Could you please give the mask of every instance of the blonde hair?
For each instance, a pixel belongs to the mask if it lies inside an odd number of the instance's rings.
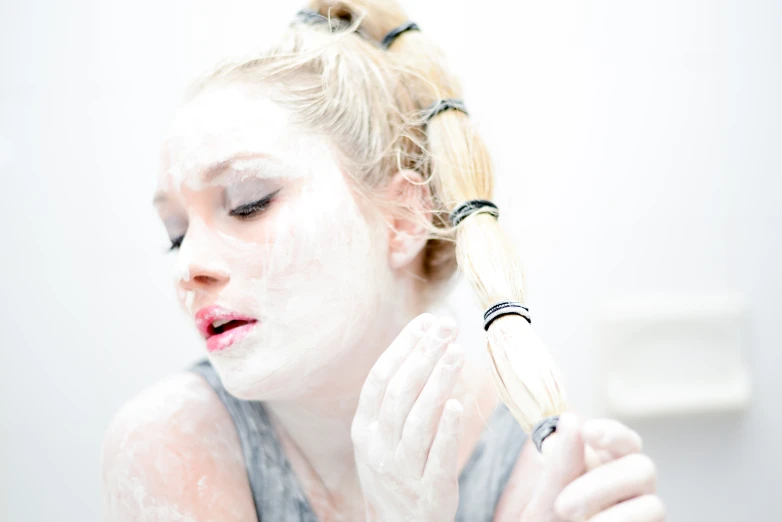
[[[493,167],[488,151],[465,112],[447,110],[426,122],[429,109],[441,99],[460,98],[461,86],[445,67],[443,56],[422,31],[408,31],[396,38],[386,50],[379,44],[388,33],[409,21],[397,2],[386,0],[310,1],[310,8],[326,18],[326,23],[294,22],[282,41],[259,57],[223,65],[195,85],[194,92],[217,82],[239,80],[263,87],[272,99],[289,109],[298,123],[325,134],[335,146],[344,169],[353,179],[360,194],[379,206],[395,205],[375,196],[394,173],[406,168],[421,174],[431,193],[431,213],[407,216],[418,220],[430,235],[423,256],[423,275],[430,296],[436,296],[458,267],[470,283],[484,309],[502,300],[524,301],[524,282],[518,253],[493,216],[477,213],[452,228],[448,216],[455,207],[469,200],[493,198]],[[558,373],[548,353],[525,319],[511,314],[497,319],[487,332],[489,353],[500,395],[527,433],[541,419],[558,414],[566,408]],[[393,207],[396,212],[411,213],[411,207]]]

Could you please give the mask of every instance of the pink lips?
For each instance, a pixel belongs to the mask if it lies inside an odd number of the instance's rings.
[[[206,347],[209,352],[217,352],[225,350],[249,334],[256,326],[258,320],[221,307],[213,305],[200,309],[195,316],[196,325],[199,331],[206,340]]]

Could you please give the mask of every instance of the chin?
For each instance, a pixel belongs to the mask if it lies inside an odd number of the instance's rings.
[[[209,358],[220,377],[224,387],[231,395],[244,400],[268,401],[273,400],[290,400],[307,395],[312,390],[305,384],[312,381],[306,377],[308,372],[289,357],[280,357],[282,353],[270,353],[255,345],[251,353],[220,353],[210,354]]]
[[[300,317],[288,317],[284,323],[268,314],[263,315],[256,330],[226,350],[209,353],[209,357],[225,388],[232,395],[243,400],[276,401],[321,398],[357,393],[361,386],[377,354],[365,348],[367,336],[366,328],[372,323],[368,319],[357,322],[356,316],[341,322],[329,315],[323,320],[324,312],[314,310]]]

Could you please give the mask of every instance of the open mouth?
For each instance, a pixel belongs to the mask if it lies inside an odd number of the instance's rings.
[[[218,352],[226,349],[243,338],[255,329],[258,321],[253,318],[213,304],[198,311],[195,318],[196,326],[206,341],[206,347],[209,352]]]
[[[219,335],[232,330],[246,325],[255,323],[255,320],[217,320],[208,326],[207,335],[208,333],[208,338],[217,335]]]
[[[253,320],[226,320],[222,321],[216,321],[208,326],[206,342],[206,347],[209,352],[221,352],[240,340],[250,333],[255,329],[257,321]]]

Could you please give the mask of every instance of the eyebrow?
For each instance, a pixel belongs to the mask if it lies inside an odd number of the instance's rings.
[[[229,155],[208,165],[203,171],[202,180],[203,184],[208,184],[221,175],[230,167],[232,163],[236,161],[260,158],[274,161],[278,159],[273,156],[263,153],[241,152],[237,152]],[[153,205],[155,206],[168,200],[165,192],[160,191],[155,193],[153,200]]]

